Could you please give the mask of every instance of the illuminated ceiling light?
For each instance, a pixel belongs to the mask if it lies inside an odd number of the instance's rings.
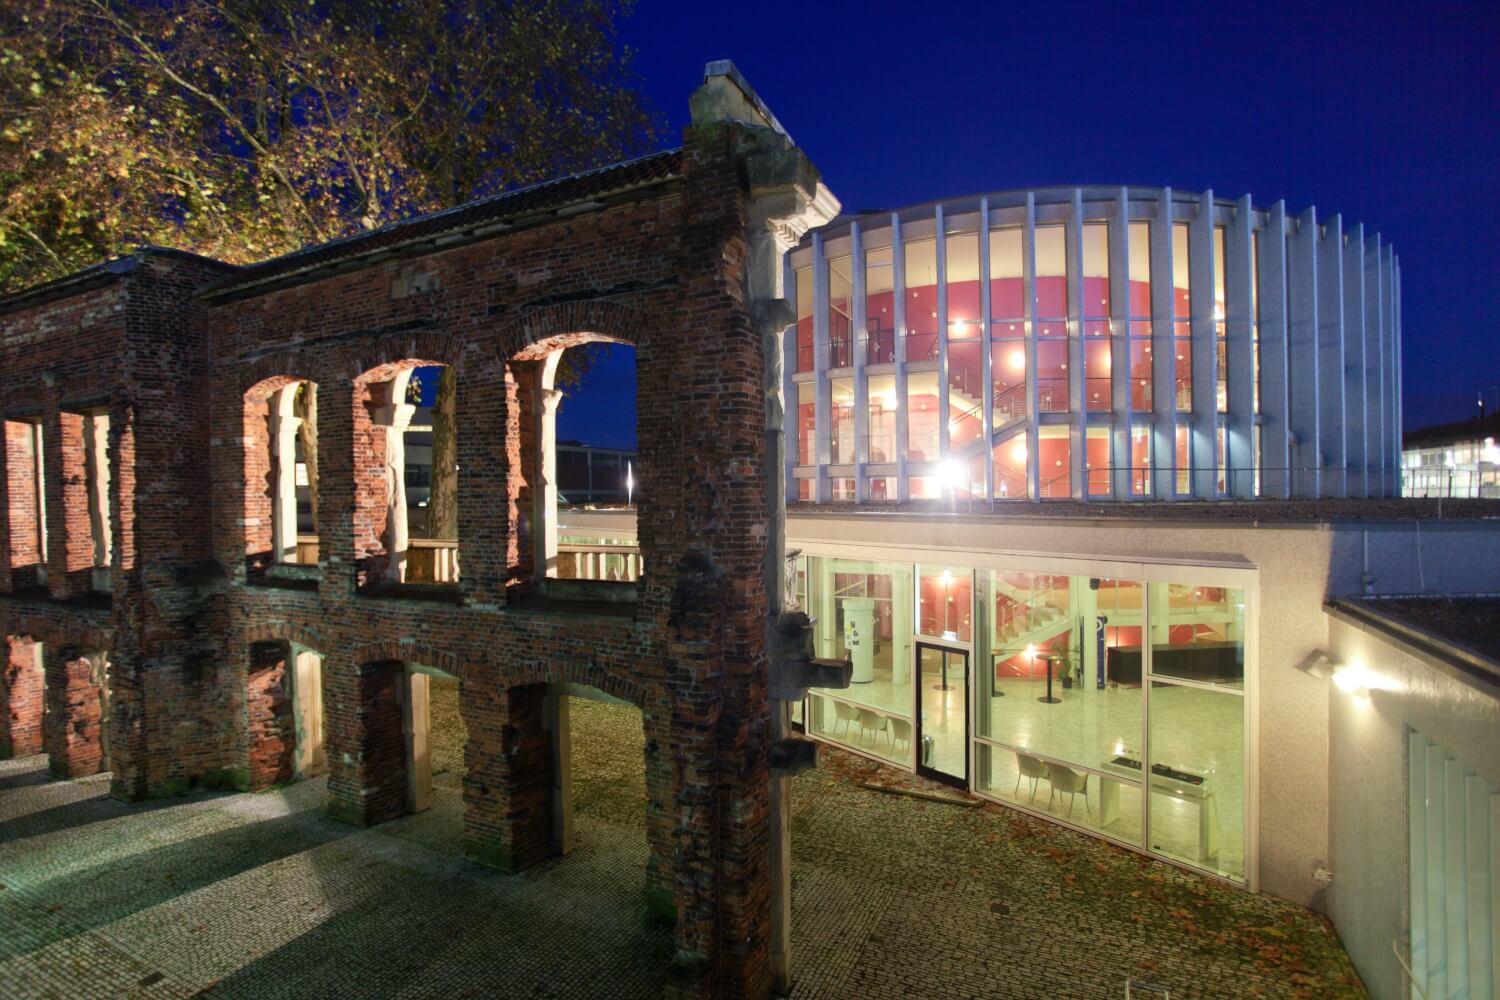
[[[1024,351],[1019,350],[1013,350],[1008,359],[1010,365],[1013,369],[1020,370],[1024,369],[1025,361]]]

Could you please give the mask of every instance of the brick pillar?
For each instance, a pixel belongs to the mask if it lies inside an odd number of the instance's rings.
[[[507,448],[519,439],[510,425],[516,421],[514,385],[507,382],[506,368],[487,349],[482,353],[475,347],[466,357],[457,388],[457,409],[460,432],[457,436],[457,459],[461,472],[458,506],[460,558],[460,587],[471,606],[503,605],[506,582],[515,555],[516,541],[507,505],[496,502],[498,497],[509,497],[508,476],[513,463]]]
[[[44,435],[48,545],[48,590],[52,597],[65,599],[87,593],[92,589],[92,571],[94,563],[94,543],[91,523],[83,415],[64,411],[46,424]]]
[[[471,861],[513,873],[554,853],[553,804],[555,764],[549,735],[545,728],[547,685],[533,684],[499,690],[464,680],[460,686],[460,707],[468,731],[463,789],[465,807],[464,852]]]
[[[407,813],[406,745],[403,730],[402,685],[406,677],[401,661],[381,661],[360,665],[344,664],[331,655],[326,662],[327,753],[330,766],[329,811],[334,818],[365,827],[396,818]]]
[[[251,646],[249,672],[247,682],[247,710],[249,726],[249,782],[252,790],[259,790],[279,782],[289,782],[293,776],[296,741],[294,715],[287,673],[288,651],[285,643],[258,643]]]
[[[44,711],[44,673],[38,658],[40,650],[37,643],[25,636],[9,636],[4,639],[5,649],[0,650],[0,721],[0,759],[34,755],[42,752],[42,723]]]
[[[103,706],[101,686],[102,654],[87,655],[73,647],[55,649],[44,645],[46,685],[46,714],[43,741],[52,774],[62,778],[89,776],[106,769],[102,743]]]

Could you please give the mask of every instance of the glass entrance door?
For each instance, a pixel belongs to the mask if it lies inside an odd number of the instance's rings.
[[[925,776],[960,787],[967,787],[968,763],[968,652],[917,642],[916,647],[918,682],[918,771]]]

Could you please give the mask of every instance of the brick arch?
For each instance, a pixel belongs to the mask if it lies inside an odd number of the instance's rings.
[[[294,643],[326,656],[323,644],[324,639],[312,631],[299,624],[281,621],[259,623],[248,627],[242,632],[241,643],[244,649],[256,643],[284,641]]]
[[[593,687],[609,695],[629,702],[644,712],[649,699],[647,691],[639,685],[594,661],[568,660],[561,662],[549,660],[528,662],[512,665],[493,671],[486,667],[465,662],[459,676],[462,684],[480,684],[491,682],[501,689],[547,683],[551,684],[574,683]]]
[[[502,326],[497,332],[496,350],[501,361],[520,360],[537,360],[553,350],[591,341],[611,341],[639,347],[654,322],[645,312],[610,300],[558,303],[533,309]]]
[[[451,652],[413,640],[400,639],[378,641],[356,647],[352,653],[352,661],[362,669],[368,664],[395,661],[405,661],[414,662],[437,669],[456,677],[461,677],[463,668],[459,657]]]
[[[355,384],[368,384],[388,380],[398,371],[409,368],[436,365],[450,366],[461,374],[465,342],[462,337],[440,330],[429,330],[399,335],[385,335],[363,345],[341,361],[346,376]]]
[[[300,351],[287,354],[279,354],[261,357],[247,364],[238,372],[241,394],[247,403],[263,401],[278,389],[299,382],[310,382],[316,384],[317,380],[309,374],[311,370],[309,359]]]

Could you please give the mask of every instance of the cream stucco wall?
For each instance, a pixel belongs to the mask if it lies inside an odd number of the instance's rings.
[[[1362,625],[1335,617],[1330,624],[1330,656],[1339,666],[1358,665],[1375,675],[1367,692],[1351,693],[1333,687],[1330,717],[1330,840],[1334,882],[1329,892],[1329,914],[1371,994],[1381,1000],[1407,997],[1403,974],[1392,949],[1392,942],[1409,954],[1409,816],[1406,735],[1409,727],[1434,741],[1495,788],[1500,788],[1500,701],[1496,690],[1463,678],[1458,672]]]

